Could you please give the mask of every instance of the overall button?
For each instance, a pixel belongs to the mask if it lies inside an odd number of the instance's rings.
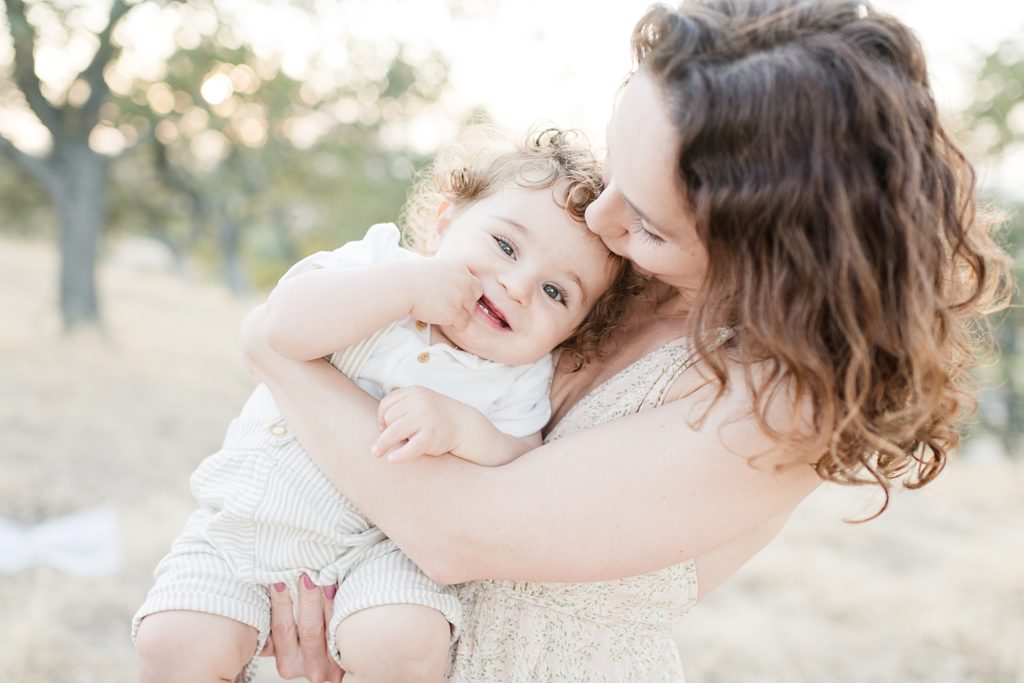
[[[417,330],[422,331],[426,330],[428,326],[428,324],[422,321],[417,320],[415,323],[415,326]]]
[[[426,352],[422,352],[417,356],[417,360],[421,363],[427,363],[430,359],[430,353]]]

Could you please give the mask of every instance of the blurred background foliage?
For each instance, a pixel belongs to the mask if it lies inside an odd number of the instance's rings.
[[[438,49],[369,42],[350,32],[342,45],[318,46],[325,53],[309,52],[305,77],[286,67],[287,56],[252,45],[232,25],[238,5],[219,0],[113,0],[111,4],[68,0],[4,0],[6,21],[0,33],[0,232],[53,239],[61,250],[60,305],[65,328],[103,323],[95,281],[95,266],[107,237],[133,235],[161,244],[169,260],[183,273],[219,277],[236,293],[269,288],[289,264],[310,251],[331,248],[361,235],[373,222],[395,220],[416,171],[429,160],[410,132],[446,90],[448,67]],[[973,99],[965,124],[969,154],[983,170],[984,192],[1007,216],[1003,241],[1014,257],[1018,284],[1024,259],[1024,193],[1010,180],[1024,169],[1024,40],[1023,34],[978,57]],[[1018,305],[1000,315],[996,324],[1001,355],[981,371],[986,390],[972,431],[977,443],[1008,453],[1024,453],[1024,313]],[[138,14],[160,28],[172,47],[157,69],[141,67],[137,56],[154,34],[129,30]],[[314,0],[250,0],[245,7],[262,6],[317,16]],[[37,68],[45,55],[52,66],[56,54],[65,71]],[[448,10],[456,15],[475,3],[451,0]]]
[[[332,45],[333,61],[320,54],[307,54],[309,79],[295,79],[282,67],[287,56],[256,49],[237,35],[216,1],[116,0],[97,18],[96,3],[5,0],[9,52],[0,54],[0,112],[22,114],[0,128],[0,196],[6,217],[2,230],[55,237],[61,247],[61,307],[65,328],[102,321],[94,279],[95,261],[105,237],[135,233],[161,242],[182,269],[199,265],[216,272],[235,293],[270,286],[287,265],[311,250],[332,248],[362,234],[372,222],[395,220],[412,177],[427,159],[410,145],[404,129],[446,88],[447,66],[438,52],[365,42],[352,35],[344,46]],[[173,50],[157,69],[141,67],[136,57],[153,32],[131,32],[129,21],[142,13],[173,37]],[[262,2],[280,10],[315,12],[314,2]],[[64,53],[64,71],[46,80],[39,72],[53,73],[53,52]],[[45,56],[50,67],[37,69]]]
[[[982,168],[982,188],[988,202],[1006,216],[1001,241],[1013,260],[1013,271],[1017,289],[1013,303],[1007,310],[997,316],[994,324],[999,356],[979,373],[986,390],[982,393],[974,435],[990,442],[990,448],[1020,457],[1024,452],[1024,308],[1021,304],[1022,288],[1024,284],[1024,186],[1021,175],[1024,170],[1024,31],[998,45],[991,53],[979,56],[972,103],[968,113],[970,157]]]

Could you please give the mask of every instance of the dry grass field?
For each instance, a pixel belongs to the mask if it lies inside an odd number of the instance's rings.
[[[216,286],[191,283],[132,258],[109,257],[100,274],[107,333],[61,336],[55,311],[57,258],[48,245],[3,239],[0,243],[0,516],[27,526],[100,504],[115,511],[122,544],[120,570],[99,578],[78,578],[44,566],[0,577],[0,681],[7,683],[120,683],[134,680],[134,655],[129,636],[129,619],[150,584],[150,572],[189,511],[188,474],[203,456],[217,447],[226,425],[250,390],[249,380],[237,359],[237,324],[253,302],[238,302]],[[861,496],[833,489],[822,489],[798,511],[778,540],[686,619],[677,636],[690,683],[800,682],[947,682],[1012,683],[1024,681],[1024,467],[994,457],[955,463],[930,489],[899,494],[883,518],[864,525],[843,524],[842,518],[863,514],[869,504]],[[264,683],[277,680],[268,661],[259,674]]]

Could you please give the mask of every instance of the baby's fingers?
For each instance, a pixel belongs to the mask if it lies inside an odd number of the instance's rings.
[[[386,454],[394,448],[398,447],[416,431],[417,426],[407,419],[398,419],[387,426],[383,431],[371,448],[371,453],[375,456],[381,456]]]
[[[396,463],[406,462],[426,454],[428,447],[428,438],[421,432],[416,432],[405,444],[388,454],[387,459],[389,462]]]
[[[482,283],[480,279],[474,276],[471,281],[471,289],[473,296],[474,302],[478,300],[483,296],[484,292]]]
[[[452,327],[456,330],[460,331],[465,329],[469,324],[470,320],[476,309],[476,300],[465,304],[460,308],[453,312],[453,316]]]
[[[386,394],[381,401],[378,407],[378,420],[379,428],[383,431],[390,425],[397,421],[407,413],[406,409],[401,406],[407,394],[403,389],[397,389]]]

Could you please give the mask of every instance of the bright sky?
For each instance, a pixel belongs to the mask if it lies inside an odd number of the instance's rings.
[[[617,0],[600,6],[591,0],[503,0],[497,14],[474,25],[458,27],[445,46],[452,59],[453,101],[458,103],[485,102],[500,123],[517,130],[540,118],[583,129],[597,146],[603,143],[603,132],[612,107],[614,93],[630,66],[629,39],[633,25],[650,4],[650,0]],[[927,53],[932,86],[940,107],[947,112],[961,112],[970,102],[972,80],[980,55],[992,52],[1005,38],[1024,35],[1024,2],[1017,0],[971,0],[968,4],[943,0],[874,0],[875,7],[903,19],[918,35]],[[1024,200],[1024,153],[1016,153],[999,160],[987,160],[980,169],[982,182]],[[429,25],[422,16],[412,25]]]
[[[542,117],[585,129],[596,142],[601,138],[617,86],[630,66],[629,37],[634,23],[650,4],[649,0],[620,0],[600,4],[590,0],[506,0],[494,16],[457,28],[444,46],[452,57],[453,100],[464,103],[483,100],[502,123],[515,127]],[[918,34],[927,50],[935,94],[944,108],[961,109],[969,100],[969,75],[976,54],[990,51],[1003,39],[1024,30],[1024,3],[1005,0],[973,0],[967,4],[930,0],[875,0],[875,7],[904,19]],[[430,21],[424,16],[410,16],[410,37],[416,37]],[[409,3],[424,6],[431,2]]]
[[[451,86],[441,107],[423,119],[407,134],[408,141],[427,152],[455,135],[456,114],[482,104],[504,126],[519,131],[540,120],[582,129],[600,147],[616,89],[630,67],[629,37],[634,24],[651,2],[647,0],[618,0],[601,4],[590,0],[458,0],[464,11],[453,20],[447,8],[450,0],[307,0],[316,10],[312,13],[282,10],[282,3],[257,3],[250,0],[216,0],[237,32],[261,50],[283,54],[286,73],[309,80],[328,79],[347,64],[343,38],[350,35],[385,43],[397,41],[423,51],[435,45],[448,55]],[[966,4],[937,0],[874,0],[877,8],[895,14],[917,31],[928,53],[933,85],[941,107],[955,112],[969,102],[969,76],[979,54],[990,51],[1006,38],[1024,31],[1024,2],[1005,0],[973,0]],[[125,41],[140,46],[126,55],[125,62],[142,75],[162,68],[163,59],[174,47],[174,31],[169,15],[153,4],[135,9],[124,31]],[[37,67],[45,80],[59,81],[72,63],[86,63],[92,52],[89,41],[75,41],[37,56]],[[86,9],[81,20],[94,29],[102,26],[110,0],[70,0]],[[7,111],[8,121],[0,130],[21,129],[14,137],[29,143],[28,121],[11,119]],[[311,71],[305,67],[309,56],[319,54],[320,67]],[[0,62],[9,60],[9,46],[0,46]]]
[[[581,128],[599,145],[616,89],[630,67],[629,38],[633,25],[650,4],[650,0],[617,0],[603,4],[588,0],[462,0],[464,16],[451,20],[446,10],[447,0],[410,0],[390,2],[318,0],[316,26],[320,32],[358,35],[380,40],[396,39],[404,43],[438,45],[450,58],[452,87],[447,99],[447,109],[457,111],[482,103],[502,125],[519,130],[540,119]],[[875,7],[899,16],[917,31],[928,52],[935,92],[943,108],[956,110],[968,103],[968,77],[976,54],[990,51],[1003,39],[1024,30],[1024,3],[1005,0],[970,0],[968,12],[963,4],[933,0],[875,0]],[[309,20],[298,17],[289,22],[259,11],[243,0],[221,0],[223,6],[245,8],[234,16],[240,30],[269,44],[285,42],[294,55],[315,47],[309,39]]]

